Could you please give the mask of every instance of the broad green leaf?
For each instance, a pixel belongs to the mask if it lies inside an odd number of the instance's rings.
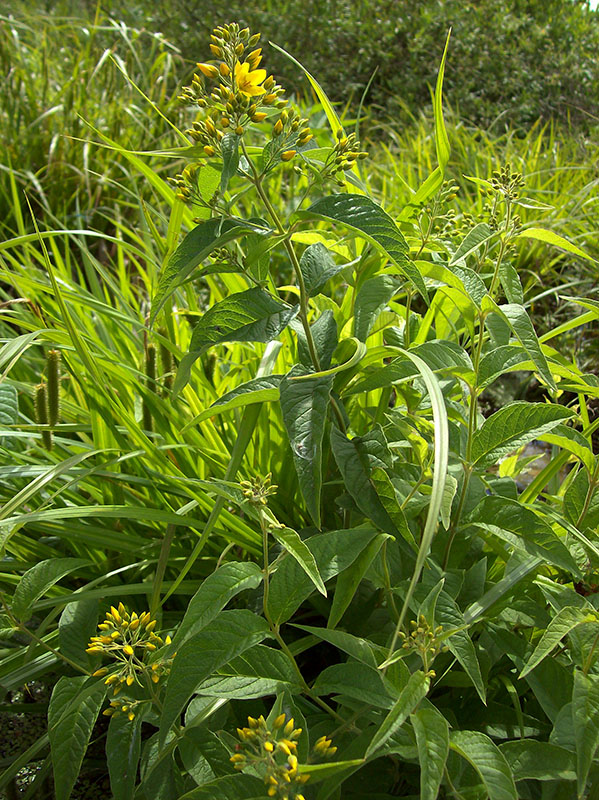
[[[54,774],[54,791],[56,800],[69,800],[73,788],[77,779],[90,737],[104,699],[106,687],[102,681],[94,681],[90,684],[87,677],[61,677],[53,688],[48,711],[48,729]]]
[[[365,281],[359,288],[355,297],[354,310],[354,336],[361,341],[366,342],[371,329],[380,313],[392,298],[401,288],[396,277],[389,275],[378,275]]]
[[[230,179],[236,174],[239,163],[239,145],[240,137],[233,132],[228,132],[223,138],[220,143],[223,160],[220,185],[220,191],[222,195],[226,192]]]
[[[599,493],[595,487],[588,498],[590,485],[588,473],[584,470],[580,470],[568,487],[564,496],[564,512],[567,519],[577,527],[588,527],[595,528],[599,523]]]
[[[199,424],[205,420],[237,408],[256,403],[277,401],[279,397],[279,385],[283,377],[282,375],[271,375],[252,379],[230,391],[225,393],[209,407],[184,426],[182,433],[191,427]]]
[[[256,342],[268,342],[277,337],[297,313],[298,308],[287,306],[259,288],[255,288],[230,295],[209,309],[200,319],[193,330],[188,352],[181,361],[173,389],[175,394],[188,382],[192,365],[203,352],[213,345],[233,341]]]
[[[589,609],[567,606],[559,611],[547,627],[525,667],[520,674],[521,678],[525,676],[539,664],[543,659],[547,657],[566,635],[580,625],[595,621],[599,634],[599,621],[596,613]]]
[[[417,709],[410,717],[416,738],[421,773],[420,782],[420,800],[436,800],[443,775],[449,751],[449,726],[446,720],[434,707]]]
[[[181,796],[180,800],[265,800],[265,787],[263,781],[253,776],[244,774],[224,776],[192,790]]]
[[[225,775],[230,774],[230,752],[214,732],[208,730],[206,726],[196,726],[192,727],[188,724],[177,748],[185,768],[197,784],[201,786]]]
[[[594,465],[594,456],[588,439],[580,432],[574,428],[560,424],[550,431],[540,435],[540,439],[550,444],[555,445],[571,453],[581,460],[589,472],[592,472]]]
[[[369,241],[382,250],[411,281],[424,299],[429,299],[422,276],[408,256],[409,249],[405,239],[393,220],[381,207],[365,196],[354,194],[337,194],[317,200],[306,212],[299,212],[303,215],[313,215],[333,221],[339,222],[353,230],[359,231]]]
[[[179,650],[185,641],[199,632],[217,616],[231,599],[244,590],[257,588],[262,580],[262,573],[258,565],[253,562],[231,562],[223,565],[209,575],[202,583],[200,587],[189,603],[184,616],[173,638],[173,647]]]
[[[479,223],[468,232],[451,258],[448,265],[450,268],[457,263],[464,260],[470,255],[475,252],[486,242],[492,239],[497,233],[492,231],[487,223]]]
[[[440,263],[416,260],[415,263],[423,277],[429,277],[437,281],[441,282],[458,290],[469,298],[475,306],[480,307],[481,302],[487,291],[484,283],[478,274],[472,270],[466,267],[459,267],[453,264],[450,268]]]
[[[379,660],[377,657],[381,648],[366,640],[343,631],[296,624],[293,626],[312,635],[317,638],[327,642],[336,647],[358,661],[371,667],[376,668]]]
[[[530,239],[540,241],[557,247],[585,259],[596,262],[593,258],[578,247],[554,232],[539,228],[528,228],[523,230],[518,234],[517,238],[524,239]]]
[[[98,617],[98,599],[82,599],[75,602],[71,602],[66,605],[60,617],[58,625],[60,648],[61,653],[87,670],[91,667],[95,657],[85,652],[90,639],[96,632]]]
[[[377,534],[375,529],[365,527],[324,533],[308,538],[306,543],[315,558],[321,577],[325,582],[350,565]],[[269,616],[275,624],[280,624],[288,620],[314,590],[314,585],[294,558],[286,557],[280,564],[271,579],[268,603]]]
[[[435,621],[443,626],[444,632],[455,631],[445,642],[450,651],[454,655],[469,677],[483,703],[486,703],[486,686],[481,673],[479,662],[474,645],[467,630],[463,629],[466,624],[461,611],[451,596],[445,591],[441,591],[437,599],[435,610],[436,617]]]
[[[336,264],[329,250],[321,243],[317,242],[308,246],[302,255],[300,261],[300,268],[304,281],[306,292],[309,297],[320,293],[327,281],[343,270],[347,264]]]
[[[384,531],[393,536],[399,535],[392,520],[378,496],[370,478],[371,469],[358,436],[351,440],[336,427],[331,427],[331,444],[335,460],[343,478],[346,487],[361,511],[375,524]]]
[[[524,295],[522,285],[518,273],[512,264],[508,262],[501,262],[499,270],[499,274],[500,282],[507,300],[511,304],[516,304],[522,306],[524,302]]]
[[[165,749],[160,747],[159,736],[156,732],[144,744],[141,759],[140,768],[141,782],[138,789],[138,793],[142,793],[145,800],[179,800],[182,792],[182,779],[180,767],[174,761],[172,748]],[[171,732],[167,741],[169,745],[173,742],[175,733]]]
[[[522,739],[515,741],[507,742],[499,746],[508,763],[516,781],[523,780],[532,780],[549,781],[566,780],[571,781],[576,780],[576,757],[572,752],[556,745],[541,741]]]
[[[513,776],[506,758],[490,738],[481,732],[473,731],[451,731],[450,736],[450,747],[471,764],[481,778],[488,794],[489,800],[519,800]]]
[[[126,713],[120,713],[111,717],[106,742],[106,757],[110,778],[111,789],[114,800],[132,800],[135,792],[138,765],[141,751],[141,728],[142,718],[139,714],[130,722]]]
[[[312,688],[317,695],[345,695],[375,707],[389,709],[393,704],[393,698],[386,688],[380,673],[376,668],[372,668],[358,662],[349,661],[344,663],[335,664],[324,669],[317,678]]]
[[[230,663],[219,669],[217,673],[206,679],[196,690],[198,694],[224,698],[250,699],[278,693],[285,689],[294,693],[301,690],[297,673],[287,655],[281,651],[262,645],[256,645],[234,659]]]
[[[2,429],[7,426],[17,425],[18,417],[18,394],[15,386],[3,381],[0,385],[0,447],[4,446],[5,442],[5,438],[1,434]]]
[[[278,527],[274,524],[270,531],[272,535],[279,543],[297,562],[312,582],[318,591],[326,597],[327,593],[316,563],[314,557],[305,543],[300,537],[296,531],[286,527]]]
[[[332,382],[331,377],[307,379],[300,381],[291,380],[296,376],[308,376],[310,372],[297,364],[280,383],[280,402],[283,419],[287,432],[300,487],[310,515],[316,526],[320,528],[321,512],[322,462],[322,445]]]
[[[472,523],[481,524],[492,533],[500,537],[518,549],[532,555],[539,556],[549,563],[559,567],[574,575],[579,573],[577,564],[566,546],[550,525],[534,512],[517,501],[498,496],[487,496],[476,508],[471,517]]]
[[[495,312],[503,322],[507,324],[522,346],[527,352],[535,365],[539,374],[550,388],[556,389],[554,379],[529,316],[524,307],[515,303],[498,306],[487,294],[482,303],[483,310]],[[487,318],[487,326],[495,317],[491,313]],[[503,341],[499,344],[506,345],[508,341]]]
[[[24,573],[15,590],[12,602],[12,613],[22,622],[26,621],[32,616],[34,603],[45,594],[51,587],[65,576],[89,564],[88,560],[73,558],[53,558],[42,561]]]
[[[483,357],[480,362],[478,374],[478,384],[479,388],[484,388],[490,384],[506,372],[520,369],[531,360],[529,356],[522,346],[514,345],[505,345],[494,349]]]
[[[340,621],[351,602],[363,577],[388,536],[381,534],[371,541],[354,562],[339,574],[336,584],[335,591],[327,624],[327,628],[334,628]]]
[[[533,440],[542,434],[549,431],[574,414],[571,410],[559,405],[527,402],[513,402],[500,409],[487,419],[474,435],[472,445],[472,463],[481,469],[487,468],[512,451]]]
[[[161,274],[157,288],[152,301],[151,324],[168,298],[175,290],[210,253],[233,239],[238,238],[250,232],[266,235],[272,231],[247,221],[239,219],[212,218],[202,223],[189,232],[175,251],[170,257]]]
[[[423,671],[417,671],[411,675],[409,680],[396,702],[373,737],[371,742],[366,751],[365,758],[369,758],[381,748],[386,742],[403,724],[417,707],[428,692],[430,681]]]
[[[586,675],[577,668],[574,673],[574,686],[572,698],[572,718],[575,732],[577,761],[577,782],[579,798],[583,798],[589,774],[599,743],[599,677],[592,673]]]
[[[338,334],[337,325],[333,312],[327,308],[310,327],[310,329],[321,368],[325,370],[330,367],[332,357],[338,343]],[[293,320],[289,326],[296,332],[298,348],[298,359],[305,368],[313,368],[313,363],[303,325],[297,320]]]
[[[370,479],[381,502],[396,528],[410,547],[417,551],[416,541],[410,529],[405,515],[397,499],[395,490],[391,481],[387,473],[384,469],[376,467],[372,472]]]
[[[224,611],[178,648],[168,679],[160,725],[161,743],[165,743],[167,734],[198,686],[210,675],[244,651],[259,643],[271,633],[264,619],[247,610]]]

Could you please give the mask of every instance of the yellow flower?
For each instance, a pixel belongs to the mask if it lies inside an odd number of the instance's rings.
[[[266,79],[266,70],[262,69],[250,70],[250,65],[247,61],[243,63],[237,63],[235,67],[235,78],[237,87],[242,94],[248,97],[258,96],[265,93],[265,89],[260,84]]]

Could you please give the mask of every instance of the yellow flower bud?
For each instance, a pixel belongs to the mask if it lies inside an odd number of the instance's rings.
[[[266,751],[270,753],[274,751],[274,746],[272,742],[268,741],[266,741],[263,746]]]
[[[128,715],[128,719],[129,721],[133,721],[134,717],[135,717],[134,713],[130,711]]]
[[[281,134],[283,130],[283,123],[279,118],[275,124],[273,130],[274,135],[277,136]]]
[[[282,153],[281,158],[282,162],[287,162],[292,160],[296,154],[297,150],[289,150]]]
[[[151,675],[151,678],[152,682],[157,683],[159,682],[160,678],[160,677],[157,672],[153,672]]]
[[[122,622],[121,617],[117,609],[113,606],[111,606],[111,614],[115,621],[119,624]]]
[[[105,676],[108,672],[107,668],[104,667],[99,669],[92,673],[93,678],[94,677],[101,677]]]
[[[169,634],[165,638],[165,643],[166,645],[170,645],[172,642],[172,640]]]
[[[129,656],[130,656],[134,655],[134,651],[130,644],[126,644],[123,648],[124,653]]]
[[[203,63],[197,63],[198,69],[207,77],[213,79],[217,78],[219,73],[218,69],[214,66],[209,64]]]
[[[272,725],[273,729],[276,730],[282,726],[285,722],[287,716],[283,713],[276,717]]]
[[[218,45],[214,44],[210,44],[209,46],[212,53],[216,58],[222,58],[223,52],[222,54],[222,50]]]
[[[287,737],[291,733],[294,728],[294,718],[290,718],[290,719],[285,726],[283,730],[284,736]]]
[[[126,679],[126,682],[127,686],[131,686],[134,682],[134,676],[131,674],[129,674]]]
[[[245,49],[244,45],[240,43],[236,46],[235,51],[236,55],[240,57],[243,53]]]
[[[221,126],[224,128],[225,128],[229,127],[230,121],[227,117],[222,117],[220,121]]]
[[[146,648],[151,651],[155,651],[156,650],[156,646],[150,643],[148,643],[147,645],[146,643]]]
[[[230,74],[230,69],[228,65],[226,63],[222,62],[219,67],[220,74],[224,77],[228,77]]]
[[[265,112],[256,112],[251,117],[252,121],[258,123],[262,122],[266,119],[267,115]]]
[[[235,132],[238,136],[242,136],[244,132],[244,128],[240,125],[238,125],[235,130]]]
[[[106,716],[108,717],[114,714],[114,709],[112,708],[107,708],[102,712],[104,716]]]

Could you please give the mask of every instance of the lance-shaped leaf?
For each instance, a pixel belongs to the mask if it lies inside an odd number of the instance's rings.
[[[279,385],[283,377],[282,375],[266,375],[268,376],[254,378],[219,397],[214,403],[199,414],[182,428],[182,433],[189,428],[198,424],[209,418],[225,413],[236,408],[243,407],[255,403],[272,402],[279,399]]]
[[[523,230],[518,234],[517,238],[523,239],[530,239],[540,241],[557,247],[580,257],[592,261],[596,261],[581,249],[559,235],[551,231],[539,228],[528,228]]]
[[[196,689],[207,677],[232,659],[270,635],[269,627],[264,619],[246,610],[232,610],[223,612],[193,637],[189,638],[177,652],[168,680],[160,724],[161,743],[164,743],[172,725],[177,719]]]
[[[18,419],[18,396],[16,388],[11,384],[4,382],[0,384],[0,433],[3,427],[15,425]],[[4,446],[5,438],[0,434],[0,446]]]
[[[336,583],[335,592],[329,615],[327,627],[334,628],[341,619],[351,602],[363,577],[381,548],[384,541],[389,537],[383,533],[373,539],[352,564],[340,573]]]
[[[343,695],[380,708],[389,709],[393,704],[394,698],[389,692],[379,671],[360,662],[349,661],[344,663],[334,664],[324,669],[319,675],[312,688],[317,695]]]
[[[489,737],[482,733],[475,731],[453,731],[450,735],[450,747],[470,763],[481,777],[490,800],[518,800],[518,795],[511,770],[505,757]]]
[[[48,728],[54,773],[54,789],[56,800],[68,800],[77,779],[92,731],[104,699],[106,688],[102,681],[94,681],[89,685],[87,677],[60,677],[53,690],[48,711]]]
[[[378,316],[395,294],[401,289],[396,277],[389,275],[378,275],[365,281],[359,288],[355,299],[354,310],[354,335],[361,341],[365,342]]]
[[[344,269],[348,265],[344,264],[340,265],[336,264],[329,250],[322,243],[318,242],[308,246],[302,255],[300,262],[300,267],[308,296],[312,296],[320,293],[326,282]]]
[[[479,223],[468,232],[451,258],[448,265],[450,267],[459,262],[466,259],[470,255],[478,250],[484,243],[489,241],[493,236],[497,236],[486,223]]]
[[[364,237],[387,255],[404,274],[408,277],[425,300],[429,300],[423,278],[416,266],[409,258],[409,247],[401,232],[391,217],[377,204],[367,197],[355,194],[336,194],[321,199],[312,204],[309,209],[301,214],[313,215],[340,223],[353,230],[359,231]]]
[[[522,671],[520,677],[524,677],[540,663],[544,658],[548,656],[564,637],[577,627],[583,624],[595,622],[599,633],[599,619],[597,613],[590,608],[586,609],[570,606],[566,606],[560,610],[547,627],[525,667]]]
[[[596,487],[590,486],[588,473],[584,470],[580,470],[569,486],[564,496],[564,510],[566,518],[578,527],[596,527],[599,523],[599,492]]]
[[[574,414],[571,410],[559,405],[542,403],[514,402],[500,409],[487,419],[474,435],[472,445],[472,461],[479,469],[487,468],[512,451],[552,429]]]
[[[326,309],[310,327],[312,337],[322,371],[330,367],[332,357],[338,343],[338,335],[337,324],[333,313],[330,309]],[[313,368],[313,363],[304,328],[300,321],[296,319],[291,322],[290,326],[296,334],[298,345],[298,359],[306,368]]]
[[[261,583],[262,573],[259,567],[253,562],[231,562],[221,566],[209,575],[203,582],[189,604],[182,621],[173,639],[174,648],[180,648],[187,639],[196,634],[216,617],[230,600],[245,589],[254,589]]]
[[[313,555],[308,547],[300,537],[297,532],[289,528],[273,525],[271,529],[271,534],[279,543],[298,563],[320,593],[326,597],[327,593],[315,560]]]
[[[221,195],[226,191],[230,180],[236,174],[239,164],[239,145],[240,137],[231,131],[230,133],[225,134],[221,142],[221,149],[223,160],[221,175],[220,187]]]
[[[141,749],[141,729],[142,717],[138,714],[133,720],[129,720],[126,713],[121,713],[111,717],[106,742],[106,758],[108,765],[111,789],[114,800],[132,800],[135,792],[137,777],[137,771]]]
[[[225,800],[264,800],[265,796],[264,782],[256,777],[244,774],[226,775],[194,789],[180,797],[180,800]]]
[[[436,800],[443,775],[449,751],[449,726],[446,720],[434,707],[417,709],[410,717],[416,738],[421,773],[420,780],[420,800]]]
[[[288,435],[300,487],[309,512],[316,526],[320,527],[320,506],[322,482],[322,444],[332,383],[332,376],[301,380],[289,380],[298,375],[309,375],[309,371],[297,364],[280,383],[280,401],[283,419]]]
[[[289,307],[258,287],[238,293],[232,294],[210,308],[200,319],[194,328],[191,339],[189,353],[182,359],[172,391],[177,392],[187,383],[192,365],[205,350],[214,345],[232,341],[268,342],[277,337],[281,332],[297,314],[298,307]]]
[[[437,599],[435,611],[436,615],[436,622],[441,624],[446,632],[451,630],[455,631],[446,641],[448,648],[457,659],[473,683],[483,703],[486,703],[486,687],[481,673],[480,666],[474,645],[467,630],[463,629],[466,623],[461,611],[451,596],[445,591],[441,591]]]
[[[508,762],[516,780],[537,780],[546,781],[567,780],[571,781],[576,780],[576,759],[574,754],[564,748],[548,742],[524,739],[503,743],[499,748]]]
[[[55,558],[45,560],[37,564],[24,573],[15,590],[12,603],[12,612],[20,621],[25,622],[32,616],[34,603],[41,597],[56,583],[64,576],[90,563],[86,560],[74,558]]]
[[[170,257],[161,274],[157,288],[152,301],[151,324],[168,298],[176,289],[210,253],[233,239],[241,237],[249,232],[266,235],[272,231],[255,223],[239,219],[233,219],[214,218],[206,221],[191,230],[185,237],[175,251]]]
[[[572,718],[575,735],[577,758],[577,769],[578,797],[583,798],[589,774],[599,742],[599,677],[592,673],[586,675],[580,670],[576,669],[574,673],[574,685],[572,699]]]
[[[417,671],[411,675],[396,702],[373,737],[371,742],[365,753],[365,757],[369,758],[381,748],[386,742],[404,723],[428,692],[430,681],[423,671]]]
[[[206,679],[196,690],[198,694],[222,698],[239,699],[250,699],[272,694],[278,694],[285,689],[295,693],[301,691],[297,672],[288,656],[280,650],[262,645],[257,645],[234,659],[230,663],[219,669],[217,673]]]

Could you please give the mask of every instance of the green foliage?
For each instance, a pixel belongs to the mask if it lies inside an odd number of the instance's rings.
[[[26,793],[33,797],[53,768],[55,796],[78,797],[78,774],[101,770],[116,798],[210,798],[449,797],[541,800],[549,796],[582,798],[599,776],[598,622],[596,607],[599,462],[596,452],[598,382],[574,333],[595,332],[599,306],[591,296],[565,306],[569,319],[550,321],[532,307],[559,291],[559,270],[582,262],[595,271],[597,248],[584,213],[539,207],[546,194],[591,191],[555,161],[556,131],[532,131],[519,156],[534,165],[529,186],[514,161],[493,172],[497,144],[443,124],[443,60],[435,94],[435,141],[421,147],[413,127],[415,162],[380,148],[370,168],[323,94],[321,115],[332,121],[333,138],[287,105],[273,78],[264,92],[245,92],[230,80],[251,36],[232,25],[215,33],[211,61],[183,96],[199,99],[197,126],[172,132],[187,146],[164,151],[177,165],[131,150],[108,125],[99,125],[97,158],[123,174],[114,190],[127,208],[108,213],[110,254],[93,247],[89,233],[24,219],[17,195],[20,171],[6,172],[12,216],[2,254],[2,445],[0,469],[1,625],[0,682],[16,712],[46,712],[44,700],[20,703],[21,687],[52,686],[47,725],[23,751],[6,757],[0,788],[11,787],[25,766],[46,757]],[[46,385],[61,408],[50,420],[34,413],[37,387]],[[452,172],[451,145],[468,168],[458,188],[443,177]],[[522,387],[505,401],[492,394],[514,375]],[[265,82],[255,52],[250,59],[250,91]],[[502,145],[511,156],[519,145],[508,137]],[[165,179],[181,167],[174,191]]]

